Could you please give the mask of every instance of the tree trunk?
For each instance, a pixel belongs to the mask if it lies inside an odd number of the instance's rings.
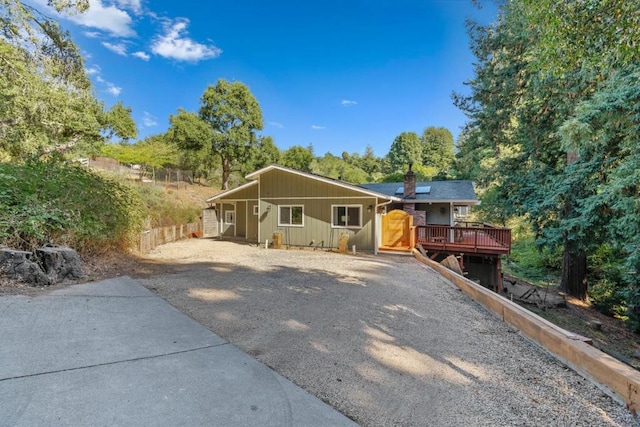
[[[587,299],[587,261],[585,252],[574,248],[573,245],[565,241],[563,253],[563,259],[561,276],[560,289],[566,292],[570,295],[583,301]],[[577,162],[578,154],[574,151],[567,151],[567,165]],[[565,218],[570,217],[573,207],[570,202],[567,202],[564,214]]]
[[[580,250],[576,252],[565,246],[563,253],[563,260],[561,276],[560,288],[572,296],[581,300],[587,300],[587,279],[586,275],[587,271],[587,263],[586,254]]]
[[[221,164],[222,162],[222,178],[221,189],[223,190],[227,190],[228,188],[228,182],[230,175],[231,171],[231,167],[230,160],[225,158],[223,158]]]

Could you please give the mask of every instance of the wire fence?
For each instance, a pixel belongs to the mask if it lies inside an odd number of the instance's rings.
[[[193,172],[184,170],[171,168],[143,169],[140,165],[126,164],[121,164],[117,159],[102,157],[98,157],[91,159],[82,159],[81,163],[95,169],[110,171],[119,175],[124,179],[145,184],[151,184],[180,189],[194,183]]]

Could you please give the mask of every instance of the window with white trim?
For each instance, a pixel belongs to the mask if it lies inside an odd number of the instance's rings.
[[[332,205],[332,228],[362,228],[362,205]]]
[[[235,211],[225,211],[225,223],[230,225],[234,225],[235,223]]]
[[[280,205],[278,208],[278,226],[298,226],[300,227],[304,226],[304,210],[302,205]]]

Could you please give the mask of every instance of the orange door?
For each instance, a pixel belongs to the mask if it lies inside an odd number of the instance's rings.
[[[392,210],[382,217],[382,246],[391,247],[410,247],[411,242],[410,235],[413,222],[413,217],[402,210]]]

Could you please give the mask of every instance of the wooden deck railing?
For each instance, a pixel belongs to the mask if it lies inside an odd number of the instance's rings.
[[[495,227],[488,224],[476,223],[461,223],[455,226],[436,225],[416,226],[416,240],[417,244],[421,244],[426,250],[459,253],[498,254],[506,254],[510,253],[511,240],[511,229]]]

